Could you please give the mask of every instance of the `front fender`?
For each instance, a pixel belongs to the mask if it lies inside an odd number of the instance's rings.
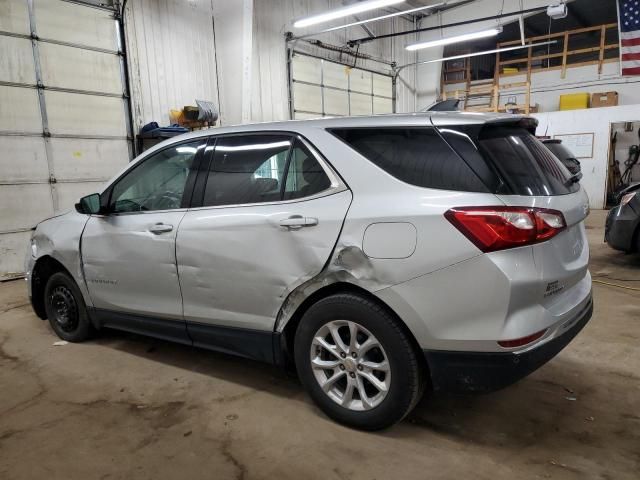
[[[31,245],[28,250],[26,263],[28,288],[30,298],[33,294],[33,277],[34,269],[46,258],[52,258],[64,267],[73,278],[83,295],[86,305],[92,306],[83,273],[81,257],[81,239],[86,224],[90,217],[86,215],[72,211],[65,214],[43,221],[36,227],[31,240]]]

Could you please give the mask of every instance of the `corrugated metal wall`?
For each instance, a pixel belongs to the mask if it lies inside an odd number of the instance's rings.
[[[208,100],[218,104],[218,94],[212,0],[130,0],[126,5],[125,21],[134,115],[135,132],[141,126],[151,121],[166,125],[169,121],[169,110],[175,108],[179,109],[186,105],[195,105],[195,99]]]
[[[234,4],[226,0],[130,0],[125,16],[135,124],[136,129],[152,120],[167,124],[169,109],[193,103],[196,97],[211,100],[220,105],[222,124],[236,123],[242,118],[240,108],[243,99],[242,84],[242,63],[243,27],[241,2]],[[315,12],[343,6],[342,0],[256,0],[253,5],[251,59],[251,122],[289,119],[287,65],[284,33],[291,28],[292,20]],[[405,51],[406,37],[371,42],[362,46],[360,52],[401,64],[415,61],[415,54]],[[396,112],[415,111],[416,79],[414,68],[402,73],[396,92]],[[367,25],[375,34],[383,34],[413,28],[413,23],[399,17]],[[298,42],[295,48],[320,57],[346,63],[352,61],[352,57]],[[366,35],[360,27],[323,35],[322,40],[334,45],[344,45],[350,37]],[[389,74],[390,67],[378,62],[359,60],[357,66]]]
[[[271,0],[254,2],[254,43],[253,62],[252,119],[256,121],[276,120],[289,118],[287,82],[287,59],[284,38],[285,32],[291,29],[292,20],[317,12],[343,6],[341,0]],[[367,43],[360,48],[360,52],[401,64],[415,61],[415,56],[404,49],[406,39],[388,39]],[[396,112],[410,112],[415,110],[415,76],[412,69],[403,75],[397,90]],[[304,42],[297,42],[294,49],[316,56],[344,63],[353,62],[353,57],[310,45]],[[392,20],[373,23],[366,25],[376,34],[383,34],[412,28],[413,24],[402,18],[397,17]],[[327,43],[335,45],[343,45],[351,38],[366,35],[360,27],[323,34],[318,38]],[[357,66],[388,74],[391,67],[378,62],[358,60]],[[295,31],[297,35],[306,31]]]

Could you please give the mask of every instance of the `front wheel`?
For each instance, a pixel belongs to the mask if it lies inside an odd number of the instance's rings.
[[[295,338],[295,358],[299,377],[312,398],[327,415],[335,420],[350,426],[367,430],[375,430],[388,427],[398,422],[408,414],[418,401],[423,388],[423,379],[417,355],[409,339],[392,316],[378,304],[355,294],[336,294],[321,300],[312,306],[303,316]]]
[[[47,282],[45,289],[45,306],[47,317],[53,330],[62,339],[71,342],[80,342],[86,340],[92,332],[92,327],[81,292],[72,278],[64,272],[59,272],[52,275]]]

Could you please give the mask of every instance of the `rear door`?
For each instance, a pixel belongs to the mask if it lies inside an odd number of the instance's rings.
[[[191,337],[197,345],[237,351],[238,347],[224,342],[226,327],[269,333],[273,331],[276,316],[287,295],[296,287],[320,272],[328,260],[337,240],[351,200],[351,193],[314,148],[303,139],[288,134],[270,133],[266,134],[248,134],[218,137],[208,170],[202,172],[204,188],[194,193],[194,203],[199,196],[202,207],[190,209],[181,223],[177,239],[177,258],[184,303],[184,314]]]

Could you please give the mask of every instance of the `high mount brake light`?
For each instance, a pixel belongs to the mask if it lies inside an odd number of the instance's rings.
[[[483,252],[490,252],[534,244],[550,239],[566,228],[566,223],[563,215],[560,211],[538,208],[493,206],[487,207],[458,207],[450,209],[444,214],[447,220],[451,223]]]

